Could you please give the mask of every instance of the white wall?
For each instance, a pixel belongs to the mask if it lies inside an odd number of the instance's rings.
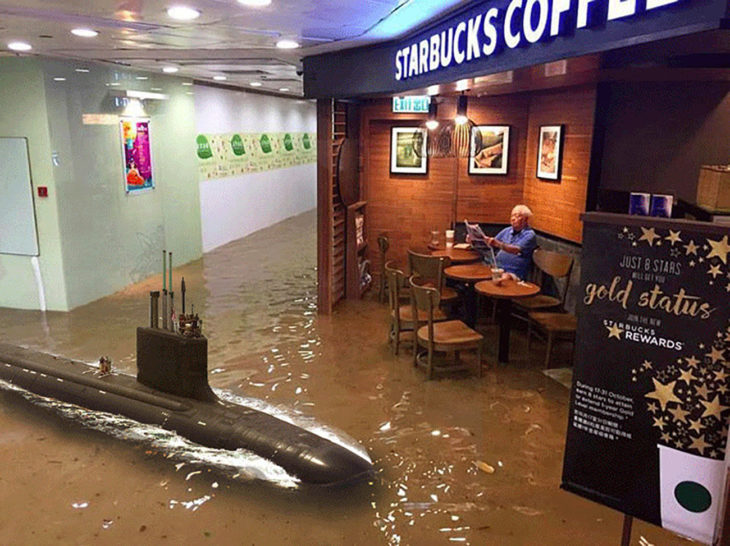
[[[293,167],[210,180],[200,181],[200,201],[203,248],[204,252],[316,207],[316,163]],[[315,102],[274,97],[196,85],[194,91],[197,133],[306,132],[316,134],[316,107]]]

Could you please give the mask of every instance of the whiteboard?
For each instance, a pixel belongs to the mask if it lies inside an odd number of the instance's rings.
[[[0,137],[0,253],[33,256],[38,256],[39,252],[34,205],[28,154],[27,139],[19,138]]]

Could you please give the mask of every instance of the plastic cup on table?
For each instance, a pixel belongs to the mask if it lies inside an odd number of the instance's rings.
[[[445,234],[446,236],[446,248],[452,248],[454,243],[454,230],[446,230]]]

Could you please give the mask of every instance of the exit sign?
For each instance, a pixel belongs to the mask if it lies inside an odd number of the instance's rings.
[[[430,96],[405,96],[403,97],[393,97],[392,111],[395,113],[428,113],[430,102]]]

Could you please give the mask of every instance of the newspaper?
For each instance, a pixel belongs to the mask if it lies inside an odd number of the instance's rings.
[[[478,223],[473,224],[469,224],[465,218],[464,222],[467,233],[473,241],[483,241],[486,236],[482,230]]]

